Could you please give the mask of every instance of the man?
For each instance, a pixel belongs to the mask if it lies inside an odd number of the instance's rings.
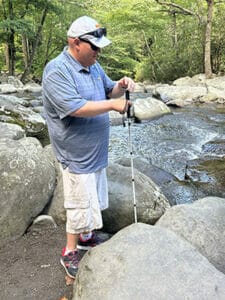
[[[66,247],[62,250],[61,263],[70,277],[74,278],[78,270],[78,249],[88,249],[102,242],[93,230],[102,228],[102,221],[101,210],[108,208],[108,196],[106,170],[108,159],[109,125],[109,111],[113,110],[122,113],[127,112],[127,105],[126,100],[120,98],[126,90],[134,91],[134,81],[126,76],[116,83],[110,79],[96,60],[102,48],[111,43],[106,37],[106,29],[101,27],[95,20],[87,16],[83,16],[74,21],[68,31],[68,45],[59,56],[48,63],[43,74],[43,99],[50,139],[62,172],[64,192],[64,205],[67,211],[67,220],[66,224],[67,240]]]

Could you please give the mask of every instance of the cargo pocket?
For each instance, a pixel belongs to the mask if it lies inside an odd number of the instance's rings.
[[[91,214],[90,209],[84,209],[78,208],[76,209],[67,209],[67,232],[76,233],[91,231],[93,228],[93,221],[91,217]]]
[[[87,179],[85,174],[75,174],[71,173],[67,170],[64,170],[63,177],[64,199],[64,207],[67,209],[86,209],[90,207],[90,195],[87,188],[86,183],[85,183]]]

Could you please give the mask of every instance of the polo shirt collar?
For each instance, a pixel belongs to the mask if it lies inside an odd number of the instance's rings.
[[[65,55],[67,60],[71,62],[71,60],[77,72],[84,72],[89,73],[90,71],[89,67],[85,67],[80,64],[74,57],[69,54],[68,50],[68,46],[66,46],[63,50],[63,54]]]

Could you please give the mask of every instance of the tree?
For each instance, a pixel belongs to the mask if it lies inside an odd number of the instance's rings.
[[[27,47],[23,50],[26,50],[26,61],[25,59],[26,64],[25,69],[21,77],[21,81],[23,82],[25,81],[28,74],[30,73],[34,58],[35,55],[38,47],[41,40],[41,34],[44,24],[47,14],[50,8],[49,2],[45,0],[43,7],[42,13],[40,19],[35,36],[35,38],[32,44],[31,52],[30,53],[28,52],[29,48]],[[24,35],[23,38],[24,40]]]
[[[108,36],[112,44],[102,50],[99,60],[110,76],[115,80],[122,76],[126,75],[134,77],[138,80],[148,80],[160,82],[168,82],[182,76],[191,76],[195,74],[204,72],[208,78],[214,73],[225,70],[225,35],[224,20],[225,0],[219,0],[126,0],[97,1],[89,0],[72,0],[68,1],[62,0],[1,0],[0,5],[0,69],[9,71],[9,74],[22,74],[21,79],[25,82],[30,73],[34,79],[40,80],[45,64],[51,59],[60,53],[67,43],[66,32],[73,20],[82,15],[88,15],[98,20],[102,26],[108,27]]]
[[[6,42],[5,47],[5,53],[7,65],[8,65],[9,75],[14,75],[15,65],[15,31],[13,27],[14,15],[12,0],[8,0],[6,3],[6,1],[2,1],[2,5],[3,15],[5,27],[5,38]]]
[[[209,78],[212,76],[211,57],[211,38],[212,24],[213,12],[214,0],[206,0],[207,6],[207,17],[206,19],[204,15],[202,15],[195,11],[186,8],[176,3],[163,1],[159,0],[155,0],[158,4],[171,8],[173,8],[173,13],[181,13],[181,14],[194,16],[198,18],[199,22],[205,26],[204,45],[203,44],[204,50],[204,69],[206,77]]]
[[[205,49],[204,62],[205,72],[206,78],[211,78],[212,76],[211,54],[211,38],[212,24],[213,8],[214,4],[214,0],[206,0],[207,4],[207,19],[205,33]]]
[[[7,67],[9,75],[14,75],[17,61],[21,66],[21,61],[16,58],[24,56],[24,63],[23,67],[24,71],[21,77],[21,81],[25,81],[31,69],[36,53],[41,41],[41,35],[48,11],[58,12],[57,7],[49,0],[27,0],[22,2],[19,0],[2,0],[2,6],[0,7],[3,13],[3,17],[0,22],[1,36],[5,44],[6,52],[6,57],[5,61],[9,63]],[[22,48],[21,50],[20,41],[22,41]]]

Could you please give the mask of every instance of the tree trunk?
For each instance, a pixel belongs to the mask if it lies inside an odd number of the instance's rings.
[[[9,61],[8,59],[9,63],[9,75],[14,75],[15,71],[15,53],[14,36],[14,32],[12,29],[9,35],[8,44],[8,53]]]
[[[174,49],[175,48],[177,48],[177,23],[176,16],[176,12],[172,12],[172,27],[173,35],[172,40]]]
[[[7,40],[8,46],[8,57],[9,67],[8,72],[9,70],[9,75],[14,75],[15,71],[15,55],[16,51],[15,48],[14,31],[12,28],[10,28],[8,36],[8,42]],[[8,1],[8,5],[10,20],[13,20],[14,16],[13,11],[13,7],[12,0],[10,0]]]
[[[5,43],[4,46],[4,51],[5,61],[6,69],[9,70],[9,54],[8,43]]]
[[[211,78],[212,76],[211,57],[211,36],[212,24],[213,8],[214,4],[214,0],[206,0],[208,9],[207,10],[207,20],[205,34],[205,49],[204,62],[205,72],[206,78]]]
[[[26,69],[28,67],[29,57],[29,49],[28,40],[26,36],[26,35],[23,34],[22,37],[22,45],[23,53],[24,65]]]
[[[204,71],[207,79],[208,78],[212,77],[211,54],[211,40],[212,20],[213,14],[214,0],[206,0],[207,4],[207,21],[205,27],[204,46],[203,44],[204,49],[204,53],[203,57],[204,61]],[[159,0],[154,0],[158,3],[165,6],[175,8],[177,9],[177,13],[181,13],[187,15],[192,15],[198,18],[202,24],[203,16],[185,8],[176,3]]]
[[[39,25],[35,39],[35,41],[32,48],[32,52],[31,52],[28,64],[23,73],[20,79],[23,83],[25,82],[26,78],[29,74],[30,73],[34,58],[41,38],[41,34],[45,20],[47,15],[48,9],[47,2],[46,5],[42,14],[41,21]]]

